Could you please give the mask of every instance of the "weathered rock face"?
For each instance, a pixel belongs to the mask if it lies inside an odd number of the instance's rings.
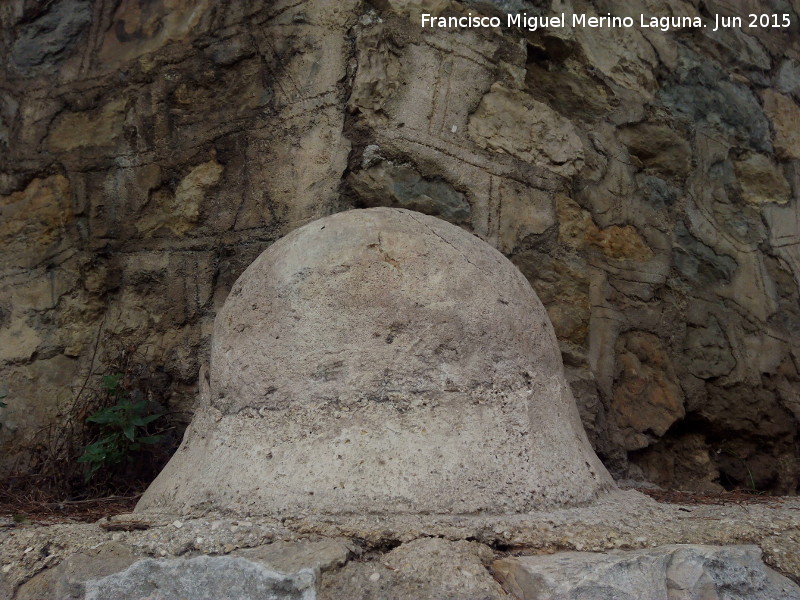
[[[545,557],[528,556],[498,560],[492,566],[507,591],[522,600],[545,598],[556,600],[753,600],[757,598],[769,598],[775,600],[800,600],[800,586],[765,566],[761,560],[761,552],[756,546],[731,546],[727,547],[676,545],[636,551],[613,551],[606,553],[587,553],[567,552]]]
[[[228,549],[216,556],[202,555],[163,558],[155,560],[122,542],[100,543],[84,552],[72,553],[58,563],[51,560],[47,567],[18,587],[15,594],[7,592],[0,574],[0,593],[4,599],[27,600],[57,599],[62,600],[104,600],[112,598],[120,600],[172,600],[176,598],[199,600],[242,600],[255,598],[277,600],[314,600],[321,573],[344,566],[351,554],[352,545],[340,539],[319,539],[299,542],[277,541],[233,551],[234,544],[226,543]],[[198,532],[205,536],[220,534],[209,531],[207,526]],[[195,536],[194,543],[202,542],[204,538]]]
[[[242,558],[202,556],[186,560],[158,560],[148,559],[135,563],[125,570],[99,579],[86,582],[85,600],[102,600],[108,598],[123,600],[168,600],[174,598],[189,598],[196,600],[263,598],[273,600],[315,600],[316,596],[314,589],[315,577],[312,571],[302,571],[290,576],[271,571],[262,566]]]
[[[620,539],[597,531],[588,535],[601,545],[595,552],[559,552],[553,555],[540,548],[517,548],[512,556],[480,542],[436,537],[423,537],[393,544],[393,548],[365,551],[363,539],[351,541],[319,538],[272,541],[241,533],[240,524],[263,531],[271,525],[214,520],[215,530],[208,531],[209,522],[186,521],[192,540],[170,543],[182,556],[167,554],[163,549],[174,528],[158,529],[121,541],[103,540],[110,535],[91,524],[72,525],[73,530],[40,527],[24,543],[45,544],[57,553],[11,565],[13,577],[0,570],[0,593],[10,600],[95,600],[250,599],[291,600],[408,600],[508,600],[756,600],[797,600],[800,596],[799,585],[768,566],[771,557],[754,545],[675,544],[628,550],[602,549],[619,545]],[[780,550],[781,559],[798,562],[797,540]],[[147,557],[147,548],[162,547],[159,560]],[[576,545],[589,540],[578,530],[570,541]],[[229,549],[209,556],[208,543]],[[450,527],[448,536],[466,536],[468,532]],[[253,547],[234,550],[233,540]],[[0,549],[5,560],[12,554],[7,546]],[[709,523],[694,527],[695,536]],[[738,515],[736,525],[747,527]],[[783,529],[782,534],[789,538],[795,535]]]
[[[271,246],[239,277],[215,322],[209,378],[202,403],[180,449],[142,498],[136,510],[182,514],[210,508],[246,514],[294,515],[308,513],[513,513],[589,502],[614,485],[588,443],[564,375],[557,342],[546,312],[525,278],[503,255],[478,238],[440,219],[401,209],[377,208],[344,212],[308,224]]]
[[[383,556],[380,562],[352,562],[341,570],[328,572],[321,578],[318,596],[319,600],[335,600],[354,598],[389,600],[451,598],[463,600],[498,600],[508,597],[484,564],[491,562],[493,553],[489,547],[473,542],[461,541],[453,542],[437,538],[422,538],[402,545]]]
[[[84,380],[99,339],[96,367],[117,341],[147,348],[152,367],[164,372],[164,399],[171,410],[192,413],[199,366],[207,355],[213,319],[238,275],[272,242],[312,219],[349,208],[380,205],[414,208],[460,224],[506,254],[531,281],[550,315],[590,439],[603,460],[619,475],[702,489],[753,485],[776,492],[794,492],[800,482],[797,448],[800,386],[800,192],[798,3],[782,0],[773,9],[791,15],[787,29],[687,30],[434,31],[420,29],[418,15],[491,11],[489,5],[433,0],[207,2],[124,0],[111,6],[101,2],[8,0],[0,5],[0,241],[0,391],[9,391],[8,408],[0,410],[0,457],[6,469],[39,426],[58,421],[57,412]],[[566,1],[552,10],[639,15],[744,15],[756,9],[751,1]],[[548,10],[543,2],[518,2],[530,15]],[[692,468],[678,452],[690,445]]]

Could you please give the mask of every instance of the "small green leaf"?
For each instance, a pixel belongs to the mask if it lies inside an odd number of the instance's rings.
[[[142,417],[134,417],[130,422],[139,427],[143,427],[164,415],[160,414],[153,414],[155,415],[150,415]]]
[[[134,441],[135,437],[135,429],[134,424],[130,423],[123,426],[123,432],[126,438],[132,442]]]
[[[109,424],[117,422],[121,419],[116,407],[107,407],[97,411],[88,417],[86,421],[101,424]]]
[[[116,392],[123,377],[123,375],[119,373],[115,374],[102,376],[102,387],[110,393]]]
[[[103,439],[86,447],[83,455],[77,459],[78,462],[89,463],[100,463],[105,460],[107,453],[106,446]]]
[[[128,398],[123,398],[118,401],[114,408],[120,412],[125,412],[130,411],[135,409],[133,405]]]

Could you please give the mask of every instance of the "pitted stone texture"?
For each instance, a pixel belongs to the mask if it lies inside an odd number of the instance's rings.
[[[215,323],[209,382],[205,384],[204,400],[178,452],[140,501],[137,511],[194,512],[207,509],[276,515],[366,513],[512,513],[589,502],[614,485],[588,443],[564,375],[556,338],[544,308],[524,276],[496,250],[464,230],[432,217],[400,209],[379,208],[342,213],[311,223],[277,242],[251,265],[234,286]]]
[[[56,598],[60,600],[83,600],[85,596],[85,581],[93,579],[99,579],[124,570],[137,560],[129,547],[115,542],[111,542],[90,550],[73,554],[54,567],[47,568],[37,574],[21,586],[14,600],[42,600],[46,598]],[[6,597],[0,594],[0,598]]]
[[[548,556],[527,556],[504,559],[494,562],[493,569],[507,591],[522,600],[544,599],[551,600],[763,600],[800,600],[800,587],[763,564],[759,548],[755,546],[736,546],[672,545],[645,550],[592,553],[567,552]]]
[[[447,599],[470,600],[499,600],[509,598],[483,565],[494,557],[491,548],[474,542],[460,541],[455,542],[437,538],[422,538],[402,545],[374,561],[362,562],[352,562],[342,569],[322,576],[319,587],[319,600],[341,600],[357,598],[361,600],[443,600]]]
[[[201,556],[190,559],[143,560],[131,565],[128,569],[100,579],[87,582],[85,600],[172,600],[178,598],[192,600],[249,600],[255,598],[267,600],[315,600],[315,579],[314,571],[304,570],[292,575],[286,575],[271,571],[242,558]]]
[[[342,567],[346,563],[351,552],[351,545],[344,539],[328,539],[324,538],[316,541],[304,541],[300,542],[278,541],[268,545],[244,549],[236,551],[235,555],[260,564],[279,573],[290,574],[306,569],[318,573]]]

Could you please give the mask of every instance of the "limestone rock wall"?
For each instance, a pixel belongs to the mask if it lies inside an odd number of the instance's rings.
[[[94,355],[96,369],[115,343],[137,344],[160,373],[171,410],[191,412],[199,366],[207,358],[212,320],[236,277],[269,244],[305,222],[346,208],[385,205],[416,209],[459,224],[500,249],[526,274],[549,311],[587,430],[600,456],[617,475],[699,490],[731,485],[794,493],[800,480],[797,444],[800,394],[800,1],[717,0],[505,2],[513,10],[628,14],[729,15],[765,10],[792,15],[790,29],[661,32],[657,30],[432,31],[419,28],[419,13],[497,12],[498,6],[439,0],[345,0],[225,2],[174,0],[8,0],[0,7],[0,390],[8,390],[8,407],[0,410],[0,461],[7,470],[36,429],[54,420],[82,383]]]

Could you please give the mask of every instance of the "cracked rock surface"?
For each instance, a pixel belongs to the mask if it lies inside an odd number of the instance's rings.
[[[100,523],[133,524],[145,528],[111,532],[95,524],[19,525],[0,528],[0,599],[31,600],[75,598],[84,600],[87,582],[118,575],[144,559],[172,561],[179,566],[199,557],[236,557],[274,573],[291,575],[304,571],[313,575],[314,584],[302,590],[330,600],[401,598],[439,599],[534,598],[545,589],[557,599],[583,600],[577,581],[590,576],[592,594],[601,594],[604,587],[636,598],[683,599],[733,598],[744,600],[795,599],[800,578],[800,501],[786,498],[771,504],[687,505],[660,504],[636,492],[619,490],[589,508],[573,508],[502,518],[471,516],[438,517],[423,524],[413,516],[330,516],[295,519],[235,518],[210,513],[202,518],[181,519],[178,515],[121,515]],[[697,595],[674,596],[680,586]],[[150,582],[141,565],[134,571]]]
[[[604,553],[561,553],[550,556],[524,556],[496,561],[493,570],[511,593],[522,600],[550,599],[555,600],[747,600],[767,597],[773,600],[800,600],[800,586],[763,565],[759,548],[750,546],[730,546],[672,545],[637,551],[616,550]]]

